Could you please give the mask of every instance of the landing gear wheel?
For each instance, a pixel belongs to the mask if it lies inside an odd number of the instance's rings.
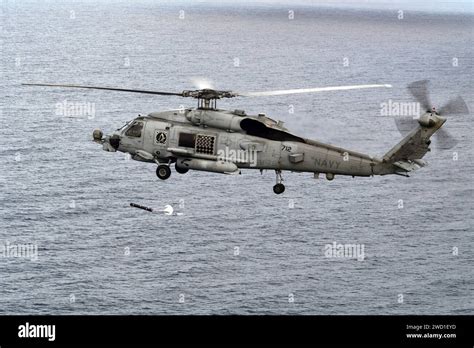
[[[169,178],[171,174],[171,170],[168,165],[160,165],[157,167],[156,174],[161,180],[165,180]]]
[[[280,194],[284,192],[285,190],[285,186],[283,184],[279,183],[273,186],[273,190],[275,194]]]
[[[175,168],[176,172],[178,172],[180,174],[184,174],[188,172],[190,170],[187,168],[183,168],[179,167],[175,162]]]
[[[285,191],[285,187],[282,183],[283,179],[281,174],[281,170],[275,170],[276,176],[276,183],[273,187],[273,190],[275,194],[280,194],[284,192]]]

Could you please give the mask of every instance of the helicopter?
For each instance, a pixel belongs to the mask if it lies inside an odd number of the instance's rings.
[[[329,181],[337,175],[364,177],[393,174],[409,177],[408,173],[424,167],[426,163],[422,158],[430,150],[431,136],[439,130],[446,121],[445,115],[452,113],[468,113],[467,106],[461,97],[451,100],[437,111],[429,101],[428,80],[412,82],[408,88],[421,106],[422,113],[415,119],[409,117],[397,121],[398,130],[405,132],[403,139],[380,158],[309,139],[291,133],[282,123],[263,114],[249,115],[243,110],[223,110],[217,108],[217,100],[226,98],[271,96],[332,91],[342,91],[373,88],[392,88],[390,84],[373,84],[282,90],[258,92],[238,92],[208,88],[173,92],[77,85],[36,83],[29,83],[23,85],[71,88],[77,88],[171,96],[197,99],[197,108],[185,108],[151,113],[145,116],[137,116],[107,136],[97,128],[91,136],[106,152],[128,152],[133,160],[157,164],[156,174],[159,179],[166,180],[171,176],[172,163],[177,173],[184,174],[191,170],[228,174],[240,174],[242,169],[275,170],[276,182],[273,188],[274,194],[281,194],[286,190],[283,182],[282,171],[313,173],[316,179],[323,173]],[[440,132],[443,139],[452,139],[447,132]],[[407,130],[407,125],[413,128]]]

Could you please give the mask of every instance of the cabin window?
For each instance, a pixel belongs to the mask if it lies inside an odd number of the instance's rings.
[[[125,135],[131,137],[141,137],[141,135],[143,127],[143,122],[136,122],[126,131]]]
[[[196,135],[191,133],[180,133],[179,138],[179,146],[182,147],[194,148],[195,146]]]

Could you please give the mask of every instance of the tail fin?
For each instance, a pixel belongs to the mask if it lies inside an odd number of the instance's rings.
[[[411,131],[395,146],[383,156],[383,162],[387,163],[391,163],[397,167],[403,172],[409,172],[421,168],[427,164],[421,158],[430,150],[429,146],[431,142],[430,138],[446,121],[446,119],[438,116],[434,113],[426,113],[418,119],[418,126]]]

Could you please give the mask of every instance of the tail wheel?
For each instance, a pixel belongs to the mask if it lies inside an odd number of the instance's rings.
[[[183,168],[178,166],[176,162],[175,164],[175,168],[176,172],[178,172],[180,174],[184,174],[188,172],[190,170],[187,168]]]
[[[285,190],[285,186],[283,184],[279,183],[273,186],[273,190],[275,194],[280,194],[284,192]]]
[[[169,166],[167,165],[159,165],[156,170],[156,174],[161,180],[165,180],[169,178],[171,174],[171,170]]]

